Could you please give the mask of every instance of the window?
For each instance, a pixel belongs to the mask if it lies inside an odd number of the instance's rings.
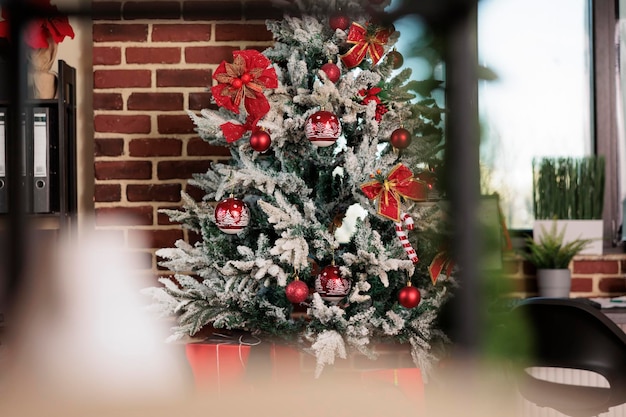
[[[480,80],[479,85],[479,106],[481,129],[481,184],[485,193],[497,192],[501,198],[501,205],[508,227],[515,229],[530,229],[534,220],[532,208],[532,161],[534,157],[551,156],[582,156],[594,152],[593,72],[590,0],[483,0],[478,3],[478,30],[479,64],[495,74],[495,80]]]

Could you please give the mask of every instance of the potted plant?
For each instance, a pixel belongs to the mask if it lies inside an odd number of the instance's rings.
[[[527,237],[526,242],[526,251],[520,252],[521,258],[534,265],[537,271],[537,280],[539,296],[548,297],[569,297],[571,286],[571,272],[568,265],[574,257],[581,252],[591,243],[593,239],[585,239],[579,238],[564,242],[565,227],[558,231],[558,222],[553,221],[551,228],[548,232],[543,225],[541,228],[543,233],[538,237]]]
[[[563,242],[573,241],[580,237],[593,240],[580,253],[587,254],[602,254],[603,223],[602,218],[604,199],[605,175],[605,159],[601,156],[594,155],[578,158],[552,157],[533,160],[533,208],[536,220],[533,229],[533,235],[539,238],[547,226],[556,219],[558,227],[566,230],[563,237]]]

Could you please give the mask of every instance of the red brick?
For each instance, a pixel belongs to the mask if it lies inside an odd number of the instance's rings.
[[[181,17],[180,5],[178,1],[160,1],[156,3],[149,1],[127,1],[123,6],[123,10],[122,10],[124,19],[132,20],[133,19],[177,19]]]
[[[618,261],[614,260],[600,260],[596,261],[592,260],[583,260],[579,261],[573,261],[573,273],[578,274],[617,274],[619,271],[619,265]]]
[[[94,202],[116,202],[121,201],[121,184],[95,184],[94,193]]]
[[[128,97],[127,104],[128,110],[156,110],[165,111],[184,110],[184,98],[182,93],[135,93],[130,93],[132,94]]]
[[[263,0],[265,1],[247,1],[243,6],[243,15],[246,20],[282,20],[284,17],[284,12],[280,9],[274,6],[271,1]]]
[[[217,106],[211,102],[212,96],[211,92],[205,91],[207,92],[189,92],[189,102],[188,106],[189,110],[193,110],[212,109],[217,110]]]
[[[159,48],[154,48],[128,47],[126,50],[126,62],[130,64],[133,63],[144,64],[148,63],[167,64],[175,64],[181,62],[181,49],[177,47]]]
[[[211,24],[158,24],[154,23],[152,30],[152,42],[186,42],[207,41],[211,40]]]
[[[626,292],[626,280],[622,277],[608,277],[606,278],[602,278],[599,282],[599,289],[601,292],[612,293],[622,293],[622,294]]]
[[[218,64],[224,61],[231,62],[233,58],[232,52],[239,49],[239,48],[228,46],[194,46],[192,47],[186,47],[184,52],[185,54],[185,61],[188,63],[195,63]]]
[[[99,180],[126,179],[150,179],[152,176],[152,163],[149,161],[95,161],[95,177]]]
[[[209,87],[212,82],[212,73],[210,69],[188,69],[184,70],[180,69],[166,69],[164,70],[157,70],[156,77],[157,87]]]
[[[194,201],[198,202],[202,201],[204,196],[206,195],[205,191],[200,188],[190,184],[186,184],[185,191]]]
[[[126,188],[126,193],[128,201],[132,202],[147,201],[176,202],[181,201],[181,184],[177,183],[171,184],[128,184]]]
[[[591,292],[593,289],[593,280],[590,278],[580,278],[572,277],[571,284],[571,292]]]
[[[129,247],[138,248],[165,248],[174,247],[177,240],[183,240],[183,234],[182,229],[177,228],[175,229],[139,230],[129,230],[128,235],[128,241]]]
[[[150,116],[144,115],[96,115],[94,118],[94,128],[96,132],[132,133],[150,133],[151,129],[151,125]]]
[[[210,3],[204,0],[197,0],[193,1],[183,1],[183,19],[192,21],[193,20],[241,20],[242,18],[243,11],[241,2],[231,1],[211,1]]]
[[[192,177],[192,174],[199,173],[206,173],[211,164],[211,161],[203,160],[187,160],[185,161],[159,161],[157,167],[157,175],[159,180],[188,179]]]
[[[121,20],[121,9],[122,3],[119,1],[91,1],[91,9],[93,20]]]
[[[154,262],[154,257],[152,252],[140,251],[132,251],[132,258],[133,262],[129,267],[134,270],[151,270],[153,266]]]
[[[130,42],[146,42],[148,38],[148,24],[120,24],[116,23],[110,24],[97,23],[93,25],[93,42],[113,42],[117,41]]]
[[[93,65],[119,65],[121,62],[121,48],[117,47],[95,47],[91,50],[93,51],[93,56],[92,61]]]
[[[93,93],[93,106],[94,110],[123,110],[123,99],[121,94],[117,93]]]
[[[157,120],[158,132],[161,134],[185,134],[194,133],[195,126],[189,116],[185,114],[179,115],[165,115],[161,114],[157,116]]]
[[[94,154],[96,157],[101,156],[122,156],[124,149],[124,140],[120,138],[99,138],[95,139]]]
[[[96,208],[95,212],[96,216],[96,226],[128,226],[153,225],[153,208],[150,206],[136,206],[134,207],[104,207]]]
[[[273,37],[272,33],[266,28],[265,24],[252,24],[248,23],[244,25],[240,24],[225,24],[227,23],[219,24],[219,23],[215,25],[215,40],[219,42],[226,41],[272,41]]]
[[[151,87],[151,70],[94,70],[94,88],[118,88],[141,87]]]
[[[182,140],[171,138],[143,138],[141,139],[134,139],[129,142],[129,152],[130,156],[137,157],[170,156],[180,156],[182,149]]]
[[[218,146],[212,145],[199,137],[195,137],[190,139],[187,145],[187,155],[194,156],[231,156],[230,148],[225,146]]]
[[[187,230],[187,242],[192,245],[196,245],[195,244],[203,241],[203,239],[202,235],[196,232],[191,230]]]

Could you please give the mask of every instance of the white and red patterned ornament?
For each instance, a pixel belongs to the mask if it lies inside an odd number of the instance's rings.
[[[327,147],[335,144],[340,135],[342,130],[340,122],[336,115],[328,111],[323,110],[314,113],[307,118],[305,125],[305,134],[312,144],[319,147]]]
[[[331,265],[323,268],[317,276],[315,280],[315,291],[326,301],[335,304],[348,295],[351,287],[351,282],[347,279],[341,276],[339,266]]]
[[[262,130],[256,130],[251,134],[249,142],[252,148],[256,151],[261,153],[266,151],[270,148],[271,144],[271,137],[266,131]]]
[[[250,218],[250,211],[248,205],[242,200],[235,198],[231,195],[230,197],[223,200],[218,203],[215,209],[215,218],[216,224],[221,231],[228,234],[234,234],[238,233],[249,224]]]
[[[331,82],[336,83],[339,79],[341,75],[341,71],[337,65],[331,62],[329,62],[323,65],[322,65],[321,69],[326,75]]]
[[[398,300],[401,305],[406,308],[413,308],[418,306],[421,300],[421,294],[418,288],[412,286],[410,280],[406,286],[401,289],[398,294]]]
[[[307,298],[309,294],[309,289],[306,283],[302,281],[296,276],[294,280],[287,285],[285,289],[285,293],[287,298],[291,303],[298,304],[304,302]]]

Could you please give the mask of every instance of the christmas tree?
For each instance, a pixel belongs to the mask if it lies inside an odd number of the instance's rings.
[[[183,194],[183,210],[166,210],[171,219],[198,233],[203,239],[194,245],[179,240],[175,247],[156,252],[174,275],[160,278],[161,286],[145,290],[156,300],[152,307],[164,316],[177,317],[171,340],[192,336],[207,326],[248,331],[257,336],[300,346],[316,356],[318,375],[324,366],[354,350],[375,358],[374,343],[389,342],[406,344],[417,366],[425,373],[437,358],[435,346],[445,345],[446,336],[437,323],[438,312],[450,293],[452,265],[442,247],[443,215],[434,198],[443,150],[442,111],[431,94],[441,84],[435,80],[412,81],[410,68],[402,68],[403,56],[393,48],[400,33],[377,17],[389,2],[369,0],[297,0],[277,5],[286,10],[283,20],[266,22],[275,39],[273,46],[263,51],[245,50],[233,52],[233,61],[221,63],[214,73],[211,91],[218,110],[205,109],[199,114],[189,113],[200,136],[211,144],[231,147],[231,162],[213,164],[209,172],[196,174],[191,182],[206,192],[200,203]],[[365,214],[352,216],[355,206]]]

